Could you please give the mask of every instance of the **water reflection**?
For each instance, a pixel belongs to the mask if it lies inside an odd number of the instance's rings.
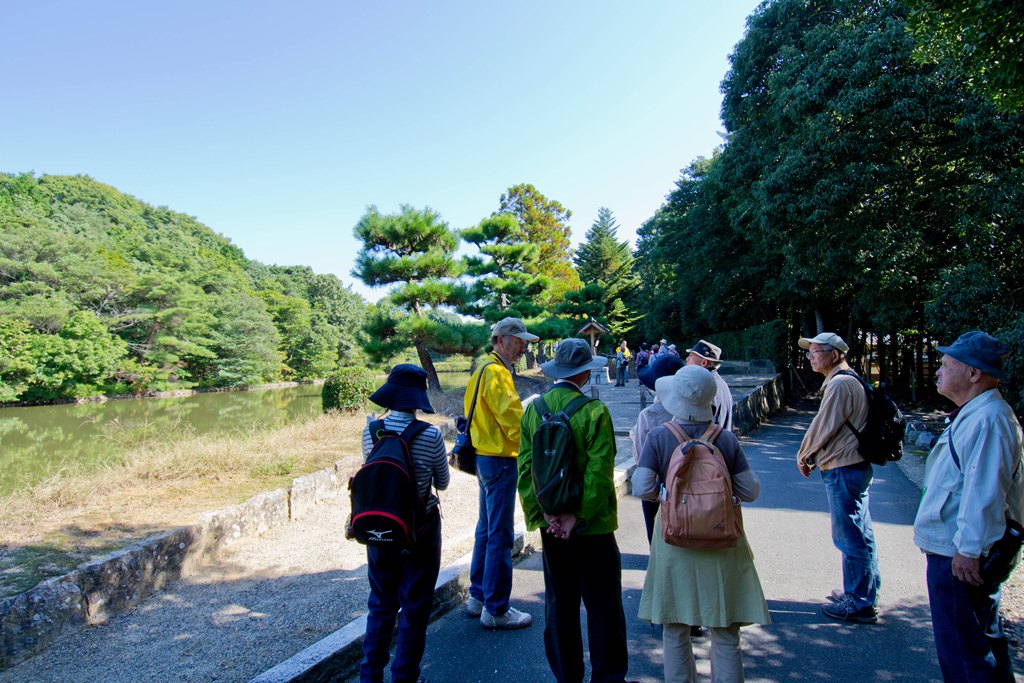
[[[298,387],[198,394],[184,397],[119,400],[99,403],[12,408],[0,408],[0,496],[51,474],[72,463],[94,467],[117,462],[130,449],[145,443],[171,442],[185,434],[227,434],[281,426],[319,413],[321,409],[320,385],[303,385]],[[445,392],[465,389],[469,374],[465,372],[443,372],[438,375]],[[378,377],[381,384],[387,376]]]
[[[318,413],[321,408],[319,385],[304,385],[297,387],[236,392],[209,393],[175,398],[119,400],[99,403],[0,409],[0,494],[9,492],[20,486],[55,472],[71,462],[95,466],[116,461],[130,448],[148,442],[172,441],[184,434],[200,434],[242,432],[257,428],[275,427]]]

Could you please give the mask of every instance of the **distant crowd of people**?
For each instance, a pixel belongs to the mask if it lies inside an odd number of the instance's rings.
[[[529,530],[542,530],[545,652],[554,678],[561,683],[580,683],[585,675],[580,606],[586,610],[592,682],[624,683],[628,670],[626,624],[621,597],[621,558],[615,535],[619,518],[614,483],[615,437],[609,410],[599,399],[580,400],[593,372],[609,362],[582,339],[564,339],[541,369],[555,385],[524,409],[513,384],[514,367],[529,343],[539,341],[520,319],[507,318],[492,326],[491,356],[471,377],[464,408],[475,415],[468,430],[477,453],[479,508],[465,613],[489,630],[530,627],[533,616],[511,605],[513,520],[517,494]],[[719,468],[735,504],[757,500],[762,487],[733,431],[733,399],[721,374],[722,348],[701,339],[682,355],[663,338],[656,344],[641,343],[634,360],[625,340],[616,348],[615,363],[625,369],[633,360],[638,380],[655,394],[653,403],[640,412],[630,436],[637,465],[632,476],[632,494],[641,498],[650,552],[638,617],[662,626],[665,681],[696,681],[692,639],[707,628],[713,681],[743,681],[740,627],[771,622],[751,548],[743,533],[730,546],[681,545],[670,536],[671,491],[687,456]],[[936,648],[944,681],[1014,681],[1007,642],[998,616],[1001,577],[987,573],[987,557],[1012,522],[1024,521],[1021,425],[998,389],[1008,348],[986,332],[971,331],[937,350],[945,355],[937,375],[937,391],[956,405],[928,458],[924,492],[914,525],[914,541],[927,556],[927,580]],[[798,340],[814,372],[824,375],[822,402],[795,455],[797,469],[804,478],[819,470],[829,505],[833,543],[841,555],[842,584],[823,600],[821,611],[828,618],[851,624],[876,624],[882,583],[869,501],[874,466],[862,455],[857,436],[869,420],[866,388],[846,360],[850,348],[838,334],[827,332]],[[434,585],[440,568],[440,522],[431,488],[442,490],[450,483],[444,444],[437,429],[429,426],[409,444],[418,486],[428,512],[413,549],[368,548],[369,608],[360,681],[382,683],[396,620],[399,628],[390,678],[395,682],[424,682],[420,669]],[[537,485],[548,451],[534,452],[534,435],[556,414],[567,414],[578,487],[572,508],[552,512]],[[400,432],[421,412],[433,412],[426,391],[426,373],[414,365],[399,365],[370,399],[391,411],[383,421],[387,429]],[[372,438],[364,433],[364,454],[372,450]],[[628,383],[628,372],[618,372],[622,384]]]

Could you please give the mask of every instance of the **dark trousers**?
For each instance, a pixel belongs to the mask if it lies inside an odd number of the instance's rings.
[[[998,611],[1001,592],[999,584],[986,584],[978,587],[959,581],[951,572],[952,558],[930,554],[927,557],[927,581],[935,642],[943,678],[948,683],[1004,683],[1014,681],[1006,637],[1002,630]]]
[[[647,536],[648,541],[650,546],[652,539],[655,529],[655,524],[656,516],[660,509],[660,501],[643,500],[641,501]]]
[[[441,558],[441,528],[439,510],[435,507],[428,515],[427,524],[414,548],[404,552],[387,548],[367,547],[368,575],[370,590],[366,632],[363,644],[363,659],[360,669],[360,683],[382,683],[396,621],[398,619],[398,637],[394,660],[391,666],[393,683],[415,682],[420,675],[420,664],[425,648],[426,635]]]
[[[544,637],[547,659],[558,683],[582,683],[584,674],[580,606],[581,600],[587,611],[588,636],[593,683],[623,683],[628,667],[626,628],[621,596],[621,558],[614,534],[579,535],[563,541],[543,532],[542,538],[545,591],[545,623]]]

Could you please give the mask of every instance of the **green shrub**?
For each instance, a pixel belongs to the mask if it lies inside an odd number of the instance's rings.
[[[376,387],[375,373],[365,367],[353,366],[344,369],[329,376],[325,381],[322,388],[322,404],[324,412],[332,410],[340,410],[346,412],[355,412],[361,409]]]

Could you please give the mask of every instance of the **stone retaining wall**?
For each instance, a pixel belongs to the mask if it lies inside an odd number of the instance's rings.
[[[66,575],[46,580],[27,592],[0,602],[0,669],[9,667],[41,651],[68,630],[103,622],[113,615],[131,608],[172,581],[189,574],[193,568],[216,557],[219,552],[245,538],[263,535],[271,529],[298,518],[318,504],[341,495],[344,490],[339,462],[332,467],[293,480],[292,487],[258,494],[242,503],[223,510],[203,514],[196,524],[160,533],[83,565]]]

